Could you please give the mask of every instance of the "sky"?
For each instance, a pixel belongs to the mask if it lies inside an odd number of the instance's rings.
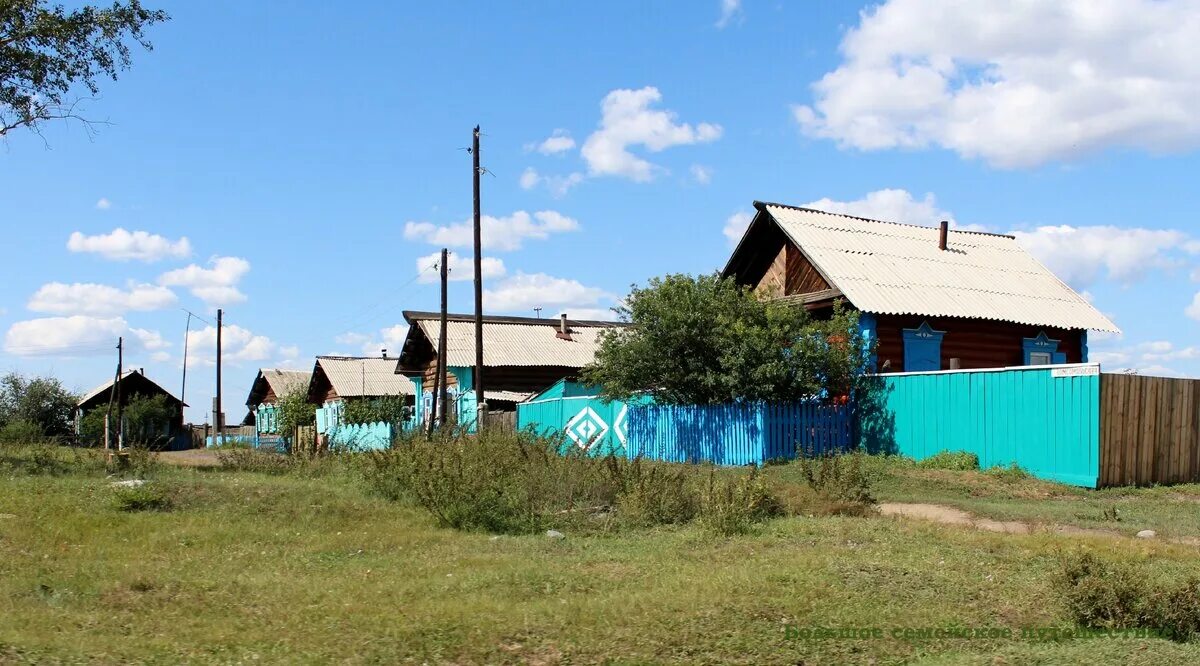
[[[960,227],[1011,234],[1123,329],[1122,335],[1091,335],[1091,358],[1104,367],[1165,376],[1200,376],[1200,70],[1200,3],[1175,1],[1015,3],[894,0],[877,4],[718,0],[687,3],[400,3],[362,1],[347,7],[324,2],[162,2],[173,20],[149,29],[153,52],[135,51],[133,67],[84,106],[96,131],[64,122],[0,139],[0,207],[6,260],[0,263],[0,371],[53,376],[82,392],[113,376],[117,336],[126,339],[126,362],[178,394],[188,329],[187,418],[205,422],[213,396],[216,308],[224,309],[224,386],[227,420],[236,420],[258,367],[311,368],[314,355],[397,353],[406,331],[401,310],[438,308],[436,254],[451,248],[450,311],[471,313],[471,129],[482,125],[485,311],[499,314],[601,317],[634,285],[667,273],[720,270],[759,199],[924,225],[948,218]]]

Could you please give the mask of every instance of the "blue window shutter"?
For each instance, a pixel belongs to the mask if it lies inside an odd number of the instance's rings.
[[[1023,358],[1023,365],[1031,365],[1031,353],[1041,353],[1050,354],[1052,363],[1065,363],[1065,353],[1058,352],[1059,340],[1049,339],[1045,332],[1041,331],[1035,338],[1026,338],[1022,340]]]
[[[946,332],[933,330],[927,322],[923,322],[917,329],[904,329],[902,333],[904,346],[904,371],[908,372],[919,371],[934,371],[942,369],[941,358],[941,341]]]

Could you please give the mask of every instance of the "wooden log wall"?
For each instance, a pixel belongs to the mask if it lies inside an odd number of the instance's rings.
[[[1114,374],[1103,374],[1101,383],[1100,486],[1165,484],[1200,481],[1200,380],[1167,378]]]

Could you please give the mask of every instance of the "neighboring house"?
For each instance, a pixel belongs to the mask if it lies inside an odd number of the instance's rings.
[[[121,405],[127,406],[136,398],[148,398],[160,395],[165,396],[168,405],[174,408],[174,416],[169,420],[156,424],[149,424],[149,428],[136,436],[159,448],[171,450],[187,449],[191,446],[190,434],[183,428],[183,409],[187,405],[158,384],[146,377],[142,368],[123,372],[120,378],[119,391]],[[114,420],[116,413],[115,396],[113,392],[116,381],[110,380],[84,394],[76,405],[76,431],[79,435],[84,416],[95,410],[108,410],[112,402]],[[127,443],[131,442],[134,434],[128,432]],[[89,442],[94,445],[103,445],[103,441]],[[110,429],[115,433],[115,422]],[[112,440],[111,445],[115,447],[117,443]]]
[[[276,406],[280,398],[297,389],[307,390],[312,373],[307,371],[297,371],[274,369],[260,369],[252,385],[246,403],[249,413],[244,423],[255,425],[256,447],[265,439],[277,439],[281,434],[278,427],[278,415]]]
[[[580,369],[592,361],[599,345],[601,332],[621,324],[605,321],[567,319],[566,315],[553,319],[489,315],[483,317],[483,335],[484,397],[491,411],[514,411],[517,404],[562,379],[576,379]],[[439,351],[440,313],[405,311],[404,316],[410,327],[394,371],[412,379],[420,398],[422,423],[431,410]],[[446,342],[447,389],[455,406],[453,413],[462,423],[472,424],[476,417],[476,404],[474,391],[475,339],[474,314],[448,314]]]
[[[762,294],[783,298],[805,307],[818,317],[828,313],[838,299],[859,311],[862,334],[877,342],[875,362],[880,372],[943,370],[1086,362],[1088,357],[1087,331],[1120,332],[1114,324],[1035,259],[1012,236],[950,229],[945,222],[938,228],[879,221],[771,203],[755,202],[756,214],[722,273]]]
[[[316,428],[318,437],[327,436],[344,424],[345,404],[347,400],[400,396],[404,398],[406,405],[413,406],[415,397],[414,384],[407,377],[395,374],[396,359],[385,356],[378,357],[317,356],[308,387],[308,402],[318,405],[316,416]]]

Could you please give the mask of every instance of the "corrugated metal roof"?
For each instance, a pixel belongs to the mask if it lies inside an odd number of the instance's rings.
[[[580,368],[591,362],[598,348],[601,332],[617,325],[617,323],[568,321],[571,340],[558,338],[558,320],[541,320],[545,323],[519,323],[514,317],[512,321],[484,321],[483,326],[484,367],[511,366],[556,366]],[[452,366],[475,366],[475,346],[474,325],[472,321],[457,318],[447,321],[447,365]],[[410,321],[419,328],[437,351],[439,342],[440,322],[436,317],[425,318],[412,315]]]
[[[494,401],[523,402],[536,394],[529,392],[507,391],[494,391],[485,389],[484,394],[485,400]]]
[[[268,369],[264,368],[259,371],[277,397],[282,397],[297,388],[306,388],[311,378],[311,372],[274,369]]]
[[[1033,325],[1118,332],[1117,326],[1041,264],[1010,236],[950,230],[946,250],[938,249],[938,228],[878,221],[774,204],[761,204],[811,261],[816,269],[859,310],[880,314],[909,314],[998,320]]]
[[[395,373],[396,359],[377,357],[365,358],[343,357],[326,357],[318,356],[316,362],[324,372],[338,396],[344,398],[353,397],[397,395],[411,395],[415,393],[415,388],[410,378]]]

